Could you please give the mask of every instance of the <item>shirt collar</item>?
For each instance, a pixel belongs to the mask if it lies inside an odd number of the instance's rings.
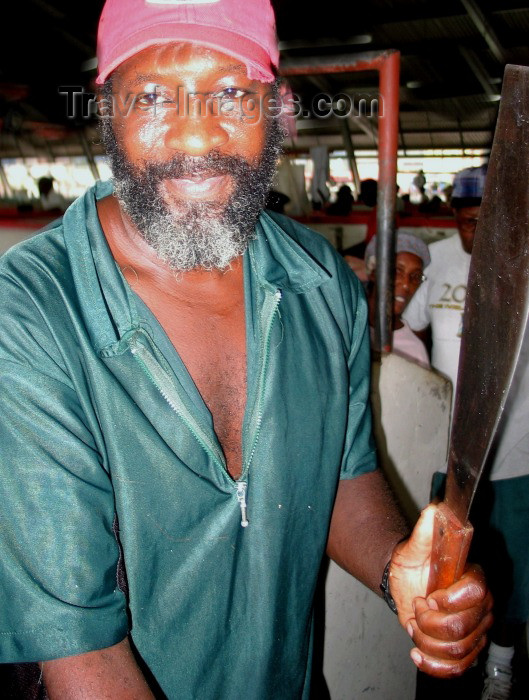
[[[331,278],[331,274],[302,247],[286,229],[290,229],[294,235],[296,223],[286,217],[277,215],[277,220],[272,213],[262,211],[259,217],[256,228],[257,236],[249,245],[249,255],[253,270],[261,283],[265,286],[289,290],[299,294],[315,288]]]
[[[98,182],[71,205],[64,215],[63,229],[76,287],[80,290],[79,299],[94,346],[98,350],[118,342],[124,334],[136,325],[134,314],[135,305],[130,300],[130,291],[113,258],[101,228],[97,212],[96,201],[111,194],[113,190],[112,182]],[[264,288],[289,290],[299,294],[315,288],[330,278],[331,274],[315,260],[295,238],[296,224],[288,218],[262,211],[256,226],[257,237],[249,243],[248,255],[252,272]]]

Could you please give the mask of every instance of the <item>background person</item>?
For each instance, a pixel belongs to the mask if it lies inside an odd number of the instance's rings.
[[[64,198],[54,190],[54,181],[52,177],[41,177],[38,182],[38,186],[41,205],[44,211],[51,212],[61,213],[66,209]]]
[[[360,206],[355,208],[367,208],[371,209],[377,206],[378,182],[373,179],[369,178],[362,181],[360,185],[360,191],[358,199],[358,203]]]
[[[451,203],[458,229],[458,234],[428,245],[432,263],[425,269],[426,281],[418,290],[404,312],[403,317],[414,332],[423,332],[430,328],[432,347],[432,366],[450,379],[455,391],[463,316],[472,247],[482,198],[486,169],[481,167],[463,170],[455,176]]]
[[[427,245],[418,237],[405,233],[397,233],[395,245],[395,269],[392,346],[393,351],[426,367],[430,366],[428,355],[425,345],[413,332],[402,317],[403,312],[425,279],[423,271],[430,263],[430,257]],[[370,240],[365,253],[365,265],[368,278],[367,295],[369,307],[369,322],[371,329],[371,335],[373,339],[376,308],[376,236]]]
[[[327,207],[326,214],[333,216],[350,216],[354,202],[354,198],[351,189],[348,185],[342,185],[339,189],[336,196],[336,200]]]

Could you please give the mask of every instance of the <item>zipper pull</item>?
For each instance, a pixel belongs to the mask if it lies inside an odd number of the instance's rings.
[[[247,483],[242,481],[237,481],[237,491],[236,493],[240,508],[241,512],[241,526],[244,528],[248,526],[249,522],[247,519],[247,508],[246,497]]]

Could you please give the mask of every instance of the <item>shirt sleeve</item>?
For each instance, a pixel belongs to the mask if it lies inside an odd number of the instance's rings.
[[[430,311],[428,301],[428,281],[425,281],[418,289],[407,306],[402,315],[410,327],[414,331],[420,331],[425,329],[430,325],[431,321]]]
[[[3,352],[0,357],[0,586],[2,593],[0,616],[0,663],[21,662],[53,659],[108,647],[124,639],[128,629],[125,597],[117,585],[116,574],[119,551],[113,532],[114,504],[111,480],[103,465],[74,388],[52,374],[6,358]]]
[[[372,432],[372,424],[370,398],[370,384],[371,362],[367,303],[360,284],[355,276],[353,290],[355,294],[353,300],[353,308],[355,312],[353,320],[351,347],[348,359],[349,381],[349,404],[346,437],[340,475],[340,479],[351,479],[368,472],[374,471],[377,467],[376,449]]]

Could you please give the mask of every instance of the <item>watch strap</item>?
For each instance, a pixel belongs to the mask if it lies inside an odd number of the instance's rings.
[[[390,559],[385,568],[380,586],[384,599],[391,610],[397,615],[397,607],[393,598],[390,592],[389,585],[389,573],[391,561]]]

